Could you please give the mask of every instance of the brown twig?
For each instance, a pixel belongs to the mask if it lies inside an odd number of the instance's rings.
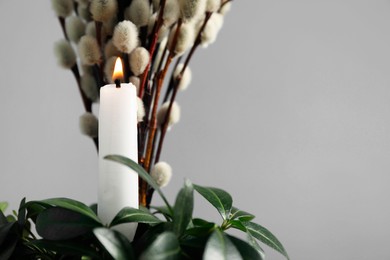
[[[201,42],[201,36],[204,29],[212,14],[211,12],[207,12],[206,15],[205,19],[198,33],[195,41],[186,59],[182,69],[179,74],[177,79],[174,80],[174,86],[172,89],[173,91],[168,108],[160,131],[161,131],[159,142],[155,159],[155,164],[159,161],[166,132],[168,128],[169,122],[169,118],[172,108],[172,106],[176,98],[178,87],[184,72],[188,65],[195,51],[200,44]]]
[[[171,92],[172,91],[174,87],[175,81],[174,73],[181,60],[182,56],[180,56],[177,60],[175,66],[173,68],[173,72],[171,76],[170,81],[163,100],[163,103],[167,101]]]
[[[65,39],[69,41],[69,40],[68,36],[66,32],[65,19],[64,17],[58,17],[60,25],[62,29]]]
[[[155,141],[155,136],[157,128],[157,119],[156,117],[157,113],[157,109],[162,87],[166,74],[171,63],[175,55],[174,50],[176,46],[181,26],[183,20],[179,19],[177,26],[168,57],[163,70],[158,72],[157,79],[157,83],[152,110],[151,119],[149,123],[149,129],[147,147],[143,168],[148,172],[150,171],[151,164]],[[147,205],[147,192],[148,186],[146,184],[142,186],[141,193],[142,197],[141,198],[141,204],[145,206]]]
[[[153,28],[152,35],[152,40],[149,46],[149,51],[150,57],[148,65],[146,67],[144,72],[141,77],[139,96],[140,97],[142,98],[144,90],[148,75],[151,64],[152,63],[153,55],[155,51],[159,33],[161,28],[163,24],[163,17],[165,6],[166,0],[161,0],[160,7],[160,11],[156,22]]]
[[[76,80],[78,87],[79,92],[83,102],[84,108],[86,112],[92,113],[92,102],[85,94],[81,87],[81,80],[80,75],[77,64],[75,64],[71,69],[72,72]],[[96,137],[92,139],[94,140],[93,141],[98,152],[98,138]]]

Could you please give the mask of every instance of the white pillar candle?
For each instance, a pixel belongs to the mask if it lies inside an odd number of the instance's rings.
[[[99,132],[99,176],[98,199],[98,215],[104,224],[109,224],[120,210],[125,207],[129,207],[138,208],[139,203],[138,196],[138,175],[131,169],[118,163],[104,159],[105,155],[116,154],[121,155],[129,158],[137,162],[138,158],[137,135],[137,104],[136,87],[132,84],[126,84],[122,83],[119,88],[116,84],[105,85],[100,90]],[[134,236],[137,224],[121,224],[116,228],[132,241]]]

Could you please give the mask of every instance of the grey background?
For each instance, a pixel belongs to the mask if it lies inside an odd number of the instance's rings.
[[[302,0],[236,0],[216,43],[207,49],[198,52],[192,63],[194,79],[190,88],[178,97],[182,107],[182,120],[170,133],[167,139],[163,156],[174,168],[174,179],[165,192],[172,201],[186,176],[196,183],[220,187],[230,192],[234,196],[236,206],[256,214],[258,222],[267,227],[283,242],[292,259],[308,260],[319,259],[390,259],[389,197],[390,141],[390,3],[386,0],[336,0],[332,1]],[[88,203],[96,201],[97,171],[97,159],[93,143],[78,132],[78,117],[83,110],[72,74],[57,67],[53,54],[53,42],[61,38],[61,30],[47,1],[2,1],[0,3],[0,125],[0,200],[8,200],[15,209],[23,196],[30,200],[61,196],[71,197]],[[218,215],[198,197],[196,215],[218,220]],[[269,259],[284,259],[265,247]]]

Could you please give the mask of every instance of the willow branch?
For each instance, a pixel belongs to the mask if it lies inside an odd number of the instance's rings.
[[[151,43],[149,47],[149,51],[150,57],[148,65],[146,67],[144,72],[141,77],[139,96],[140,97],[142,98],[144,90],[148,75],[151,64],[152,63],[153,55],[155,51],[159,33],[161,28],[163,24],[163,17],[165,6],[166,0],[161,0],[159,14],[156,22],[153,28],[152,35],[152,39]]]
[[[178,91],[178,87],[184,72],[188,65],[196,50],[200,44],[201,42],[201,36],[204,29],[212,14],[212,12],[207,12],[206,15],[205,19],[198,33],[194,43],[186,59],[182,69],[179,74],[177,79],[173,81],[174,83],[173,91],[167,111],[160,131],[161,131],[159,142],[155,159],[155,164],[159,161],[165,136],[168,128],[169,122],[169,118],[172,108],[174,102]]]

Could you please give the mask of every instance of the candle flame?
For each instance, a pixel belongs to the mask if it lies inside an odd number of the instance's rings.
[[[118,57],[116,60],[114,69],[112,77],[115,82],[115,80],[119,80],[123,79],[123,67],[121,59]]]

